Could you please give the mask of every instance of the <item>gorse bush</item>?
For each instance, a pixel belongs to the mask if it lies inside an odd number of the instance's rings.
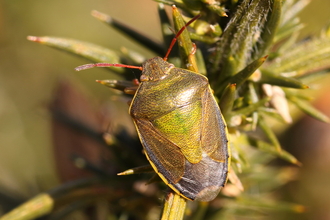
[[[295,106],[307,114],[323,122],[329,122],[329,119],[310,104],[308,97],[300,92],[309,88],[309,83],[328,72],[330,60],[330,32],[326,27],[321,34],[299,42],[299,32],[302,27],[297,15],[307,4],[307,0],[248,0],[236,1],[222,0],[218,1],[200,0],[156,0],[160,3],[158,9],[161,27],[174,25],[174,29],[162,28],[164,42],[160,43],[107,15],[97,11],[92,13],[96,18],[125,34],[140,45],[164,58],[175,33],[196,15],[200,14],[199,18],[183,31],[168,58],[168,62],[178,67],[200,73],[207,77],[214,96],[219,105],[227,125],[231,155],[231,165],[228,182],[217,197],[209,203],[189,202],[169,190],[156,175],[147,186],[143,186],[151,176],[146,174],[129,177],[115,176],[117,171],[124,175],[138,173],[152,172],[150,166],[142,166],[144,155],[140,152],[142,148],[136,137],[128,134],[125,129],[108,134],[107,140],[101,139],[111,155],[112,160],[107,163],[113,167],[113,172],[95,172],[93,177],[66,183],[29,201],[0,219],[29,219],[44,215],[46,219],[57,219],[60,213],[65,215],[75,210],[97,205],[98,199],[106,199],[109,219],[158,219],[160,214],[165,219],[247,219],[272,219],[279,212],[304,212],[305,206],[282,201],[276,193],[278,189],[294,179],[301,163],[292,155],[281,147],[272,126],[276,123],[290,124],[292,120],[289,104]],[[118,52],[94,44],[66,38],[28,36],[29,40],[69,52],[97,63],[119,63],[138,66],[149,58],[130,50]],[[123,95],[134,92],[137,84],[133,81],[132,70],[124,68],[108,67],[109,71],[117,73],[124,80],[105,80],[100,82],[114,89],[123,91]],[[165,5],[174,5],[172,19],[165,11]],[[276,158],[290,163],[284,166],[271,165]],[[157,199],[162,195],[166,196],[162,212]],[[42,205],[35,209],[28,208],[37,202]],[[122,156],[126,149],[134,155]],[[24,210],[25,214],[17,217],[20,210]],[[129,164],[133,168],[123,172]],[[87,161],[82,168],[89,168]],[[76,195],[81,192],[81,196]]]

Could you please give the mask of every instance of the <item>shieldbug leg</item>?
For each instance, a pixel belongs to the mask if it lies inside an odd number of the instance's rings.
[[[159,175],[155,173],[147,182],[146,184],[148,184],[146,185],[154,183],[158,182],[162,182],[162,180],[159,176]]]
[[[134,85],[134,87],[128,87],[123,91],[127,94],[135,95],[136,92],[140,83],[138,79],[133,79],[132,82]]]
[[[124,91],[125,94],[134,95],[135,94],[138,87],[127,87],[129,88],[125,88]]]
[[[154,172],[153,167],[152,169],[151,165],[144,165],[146,166],[142,166],[134,168],[129,169],[117,174],[118,175],[127,175],[138,174],[145,173]]]
[[[114,89],[119,90],[127,94],[131,94],[134,95],[138,87],[136,84],[135,80],[131,81],[119,80],[97,80],[95,81],[110,88]]]
[[[197,47],[195,43],[193,43],[193,47],[191,53],[189,54],[194,55],[196,53],[197,49]]]

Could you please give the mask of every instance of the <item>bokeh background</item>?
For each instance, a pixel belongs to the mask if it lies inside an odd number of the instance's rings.
[[[53,143],[51,135],[51,118],[47,106],[54,95],[54,91],[59,80],[69,81],[74,84],[95,103],[102,103],[109,99],[108,90],[96,83],[94,79],[109,79],[118,77],[102,69],[76,73],[73,68],[87,62],[71,55],[25,40],[28,35],[41,36],[55,36],[71,38],[92,42],[118,51],[123,46],[137,51],[150,58],[155,55],[132,42],[127,38],[93,18],[89,13],[94,9],[108,14],[161,41],[161,34],[157,12],[157,4],[151,0],[140,0],[136,1],[128,0],[96,0],[92,1],[82,0],[33,1],[3,0],[0,3],[0,190],[22,198],[30,197],[40,192],[56,186],[59,182],[56,171],[52,147]],[[300,159],[304,164],[299,175],[299,179],[288,187],[288,197],[297,203],[301,203],[309,207],[308,212],[300,217],[303,219],[330,219],[330,126],[302,116],[302,120],[294,124],[282,137],[283,146]],[[330,22],[330,0],[313,0],[300,15],[305,27],[302,31],[301,39],[314,35],[318,35],[322,27]],[[312,88],[316,98],[315,105],[330,117],[329,77],[327,77],[319,88]],[[124,119],[124,123],[130,123],[129,119]]]

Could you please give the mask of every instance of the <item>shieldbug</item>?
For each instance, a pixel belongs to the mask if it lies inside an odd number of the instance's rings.
[[[169,54],[178,37],[187,26],[200,16],[196,16],[180,29],[174,38],[164,58],[156,57],[145,61],[141,67],[121,64],[110,64],[106,63],[88,64],[76,68],[77,71],[94,67],[107,67],[111,66],[140,69],[142,72],[140,82],[130,105],[129,110],[147,158],[155,171],[168,186],[181,196],[190,200],[211,201],[217,196],[220,190],[226,184],[229,165],[229,153],[226,126],[219,107],[214,97],[207,78],[199,73],[177,67],[166,61]]]

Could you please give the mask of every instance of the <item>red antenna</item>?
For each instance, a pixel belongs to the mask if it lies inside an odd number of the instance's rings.
[[[164,58],[163,58],[166,62],[167,60],[169,55],[178,38],[180,35],[184,30],[188,26],[202,15],[200,14],[198,14],[198,15],[194,17],[183,26],[177,33],[174,37],[173,40],[172,40],[170,45]]]
[[[121,67],[125,68],[138,69],[142,71],[143,68],[140,66],[136,66],[121,64],[102,63],[93,63],[91,64],[87,64],[79,66],[74,69],[77,71],[79,71],[92,68],[97,67]]]
[[[121,64],[102,63],[95,63],[91,64],[87,64],[79,66],[74,69],[77,71],[79,71],[96,67],[121,67],[125,68],[138,69],[142,71],[144,69],[140,66],[136,66]],[[193,22],[198,19],[201,15],[199,13],[198,15],[194,17],[183,26],[176,34],[171,42],[170,46],[169,47],[164,58],[163,57],[164,61],[167,61],[169,55],[178,38],[180,35],[184,30],[188,26]]]

